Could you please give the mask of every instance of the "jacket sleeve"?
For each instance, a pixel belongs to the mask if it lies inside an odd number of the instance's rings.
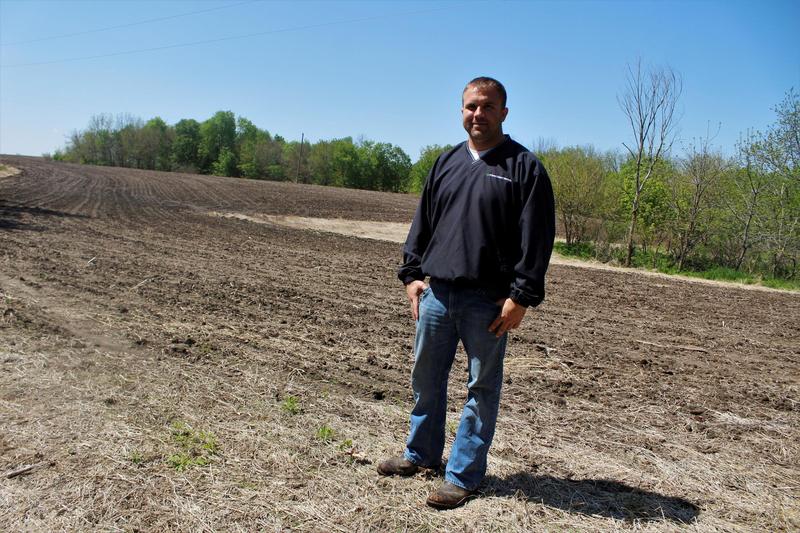
[[[430,218],[431,212],[431,193],[433,178],[440,161],[441,155],[435,162],[426,179],[415,215],[403,249],[403,263],[398,270],[398,277],[405,285],[415,280],[425,280],[425,274],[422,269],[422,259],[431,239],[432,233],[432,227]]]
[[[521,253],[520,259],[514,266],[514,281],[512,285],[510,296],[515,302],[527,307],[534,307],[543,301],[545,294],[545,277],[552,251],[555,235],[555,204],[552,187],[549,177],[542,163],[533,157],[522,163],[525,167],[520,170],[525,173],[522,182],[521,215],[519,221],[519,229]]]

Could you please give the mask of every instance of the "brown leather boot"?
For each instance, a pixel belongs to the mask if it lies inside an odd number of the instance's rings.
[[[385,459],[378,464],[377,469],[378,473],[384,476],[391,476],[395,475],[404,476],[410,476],[416,473],[421,468],[402,457],[397,457],[395,458]]]
[[[445,482],[439,489],[429,495],[426,502],[428,505],[437,509],[452,509],[460,506],[464,504],[475,495],[475,491],[470,491],[457,486],[449,482]]]

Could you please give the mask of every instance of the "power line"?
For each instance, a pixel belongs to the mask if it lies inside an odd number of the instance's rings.
[[[8,43],[0,43],[0,47],[7,46],[14,46],[44,41],[71,37],[89,34],[130,27],[155,22],[185,17],[234,7],[246,4],[254,3],[257,0],[248,0],[246,1],[190,12],[168,16],[149,19],[123,24],[95,29],[65,34],[44,37],[23,41],[19,41]]]
[[[442,7],[430,9],[375,16],[341,20],[265,31],[197,41],[147,48],[129,50],[91,56],[83,56],[58,60],[4,65],[0,65],[0,69],[14,68],[55,64],[112,57],[147,52],[186,47],[249,38],[259,36],[305,30],[344,24],[349,24],[370,21],[387,18],[391,18],[440,11],[449,8]]]

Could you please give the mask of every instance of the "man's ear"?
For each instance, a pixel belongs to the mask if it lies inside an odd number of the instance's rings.
[[[508,113],[508,109],[506,106],[502,111],[502,120],[500,121],[504,121],[506,118]]]

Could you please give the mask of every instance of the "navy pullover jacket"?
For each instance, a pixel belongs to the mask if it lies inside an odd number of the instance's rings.
[[[492,298],[510,297],[522,306],[537,306],[544,298],[544,280],[552,250],[555,233],[554,199],[550,180],[542,163],[526,148],[506,136],[506,140],[474,161],[466,141],[438,157],[427,178],[415,216],[404,247],[404,264],[398,269],[398,277],[406,284],[414,280],[423,280],[427,276],[461,285],[486,289]]]

